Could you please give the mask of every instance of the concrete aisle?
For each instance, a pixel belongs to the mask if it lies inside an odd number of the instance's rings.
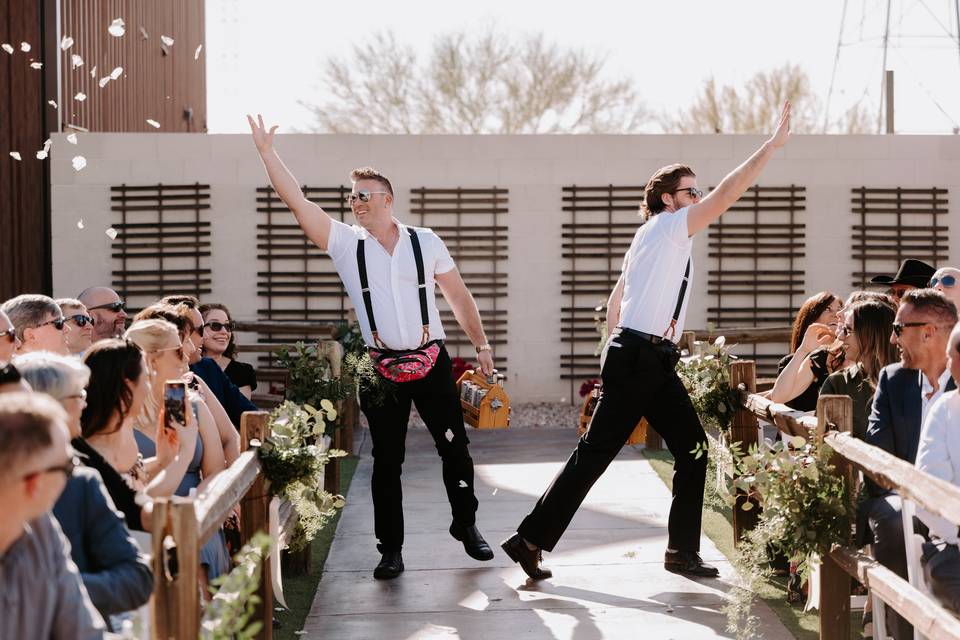
[[[670,494],[639,450],[627,446],[595,486],[553,553],[545,555],[545,564],[555,570],[553,580],[532,583],[498,546],[511,534],[570,453],[576,441],[572,430],[517,429],[491,432],[469,431],[480,508],[477,524],[497,555],[488,563],[473,561],[447,532],[450,511],[440,479],[440,463],[428,434],[421,430],[409,432],[403,480],[406,530],[404,557],[406,572],[395,581],[374,581],[371,571],[378,561],[370,493],[371,462],[368,443],[364,443],[362,455],[305,630],[305,638],[367,639],[458,638],[473,640],[498,640],[502,638],[571,639],[643,638],[647,640],[729,637],[721,610],[733,569],[707,537],[702,538],[702,556],[721,568],[721,578],[696,582],[667,572],[662,568]],[[761,620],[762,638],[793,638],[768,607],[759,602],[754,607]]]

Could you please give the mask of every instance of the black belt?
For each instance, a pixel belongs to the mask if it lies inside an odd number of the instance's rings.
[[[667,338],[635,330],[629,328],[617,327],[614,331],[614,335],[624,335],[638,338],[653,344],[660,344],[658,343],[669,341]]]

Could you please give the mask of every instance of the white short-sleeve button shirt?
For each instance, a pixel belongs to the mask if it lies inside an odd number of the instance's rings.
[[[665,211],[655,215],[638,229],[624,259],[624,287],[620,311],[620,326],[659,336],[665,335],[670,325],[679,295],[687,263],[691,258],[693,239],[688,235],[687,216],[689,209],[685,207],[675,212]],[[674,341],[679,341],[682,331],[692,288],[693,268],[692,261],[688,284],[676,326]]]
[[[442,240],[429,228],[408,227],[395,221],[401,234],[392,255],[361,226],[352,226],[333,220],[327,250],[355,308],[363,337],[368,346],[375,346],[362,295],[357,260],[357,244],[361,238],[365,240],[365,258],[373,312],[380,339],[390,349],[413,349],[421,346],[422,326],[416,265],[408,229],[415,229],[421,246],[424,266],[430,330],[429,340],[445,339],[435,298],[435,274],[447,273],[455,268],[455,264]]]

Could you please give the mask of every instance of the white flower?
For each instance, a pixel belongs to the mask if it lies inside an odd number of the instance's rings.
[[[719,348],[724,346],[725,344],[725,337],[721,335],[717,337],[713,344],[714,346]]]
[[[125,33],[125,24],[122,18],[115,18],[112,22],[108,28],[108,32],[111,36],[118,37],[122,37]]]
[[[174,43],[174,39],[170,37],[165,35],[161,35],[160,40],[167,46],[172,46]]]
[[[790,445],[792,448],[799,449],[803,448],[806,444],[807,440],[803,437],[798,435],[793,437],[790,441]]]
[[[64,51],[68,50],[74,43],[74,39],[69,36],[64,36],[61,41],[60,48]]]
[[[72,158],[72,166],[76,171],[80,171],[86,166],[87,162],[84,156],[79,155]]]
[[[9,154],[14,160],[20,161],[22,160],[21,155],[18,151],[13,151],[9,152]]]

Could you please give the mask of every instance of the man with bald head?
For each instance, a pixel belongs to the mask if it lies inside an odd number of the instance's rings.
[[[942,293],[945,296],[960,309],[960,269],[952,267],[942,267],[935,272],[928,285],[931,288]]]
[[[95,322],[93,340],[94,342],[103,339],[120,337],[124,333],[127,317],[124,303],[116,292],[109,287],[95,286],[84,290],[76,298],[85,305]]]

